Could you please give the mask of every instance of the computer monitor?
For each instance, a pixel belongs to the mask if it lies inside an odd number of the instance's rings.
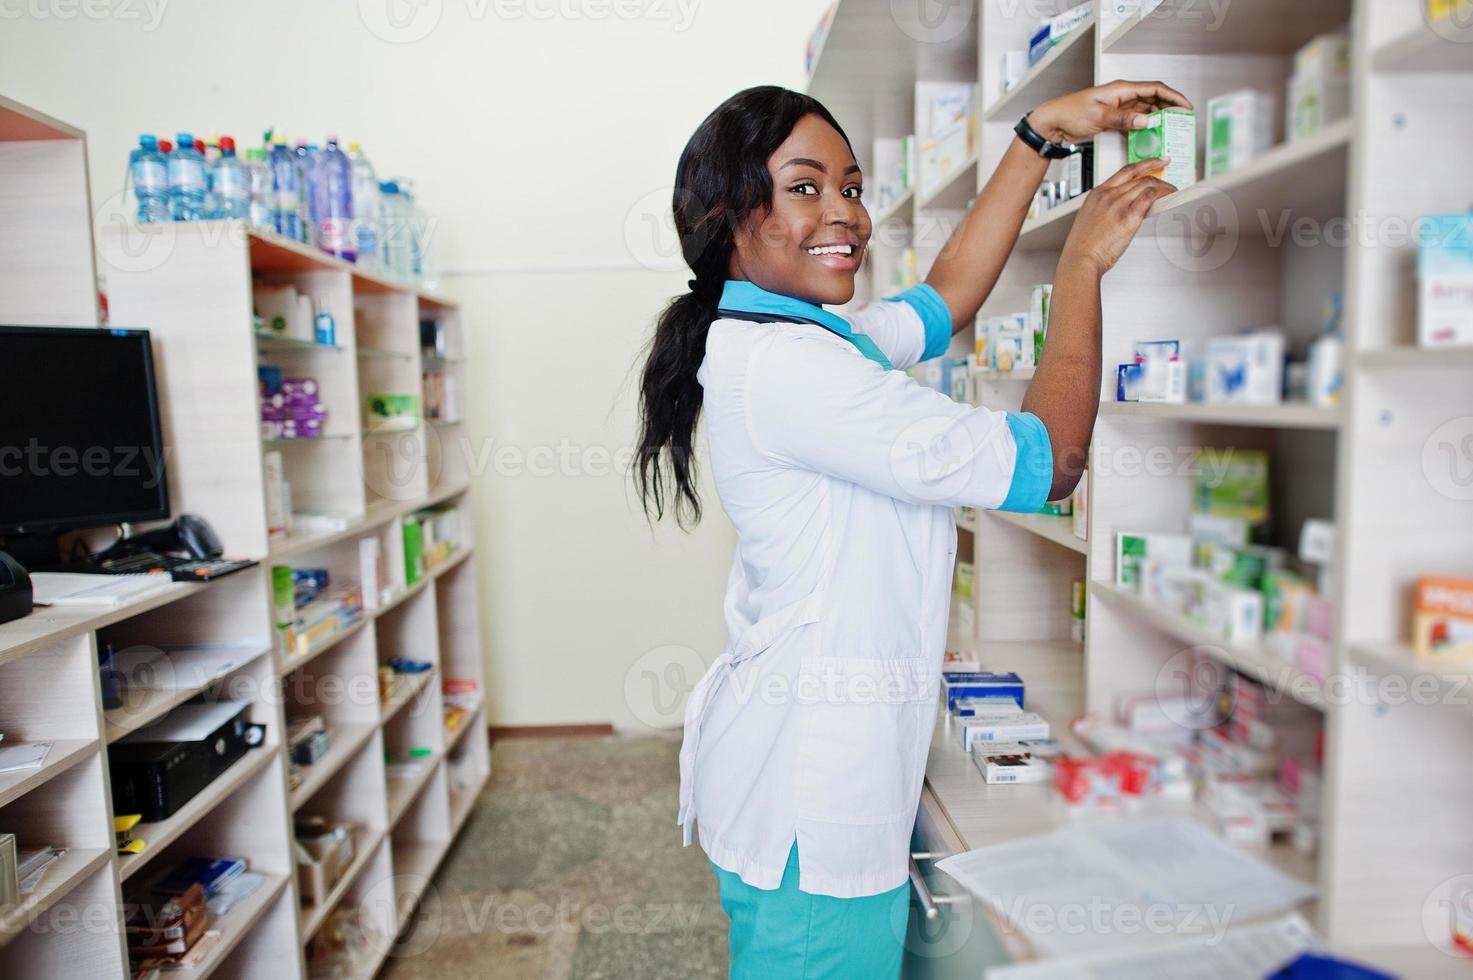
[[[165,518],[170,514],[164,452],[150,340],[147,330],[12,326],[0,326],[0,533],[6,545],[25,564],[57,561],[55,535],[63,531]]]

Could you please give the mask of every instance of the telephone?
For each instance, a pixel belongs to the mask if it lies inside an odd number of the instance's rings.
[[[167,556],[199,560],[218,558],[223,554],[223,548],[215,531],[205,519],[196,515],[182,514],[169,525],[128,537],[113,547],[124,548],[131,553],[148,551]]]

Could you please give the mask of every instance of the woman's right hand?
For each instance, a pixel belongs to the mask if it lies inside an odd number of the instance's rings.
[[[1091,264],[1101,276],[1116,264],[1137,233],[1146,214],[1154,202],[1178,188],[1152,175],[1163,170],[1167,160],[1158,158],[1127,165],[1089,192],[1063,248],[1061,263],[1080,262]]]

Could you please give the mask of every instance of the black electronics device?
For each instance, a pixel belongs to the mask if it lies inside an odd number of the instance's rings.
[[[246,719],[249,703],[223,701],[181,705],[157,722],[124,737],[108,748],[114,812],[120,814],[140,813],[148,823],[165,819],[179,810],[235,762],[243,756],[260,734]]]
[[[0,623],[5,623],[29,615],[32,610],[33,590],[27,570],[5,552],[0,551]]]
[[[169,572],[174,581],[189,582],[205,582],[257,565],[255,560],[214,558],[202,560],[186,560],[172,564],[169,568]]]
[[[60,565],[58,534],[67,531],[168,518],[170,513],[164,450],[150,339],[148,331],[87,327],[0,326],[0,481],[0,534],[6,538],[6,550],[24,566],[36,570]]]

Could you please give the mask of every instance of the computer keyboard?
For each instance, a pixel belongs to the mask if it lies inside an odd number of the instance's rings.
[[[175,562],[164,556],[154,553],[145,552],[98,560],[87,571],[105,574],[135,574],[168,570]]]

